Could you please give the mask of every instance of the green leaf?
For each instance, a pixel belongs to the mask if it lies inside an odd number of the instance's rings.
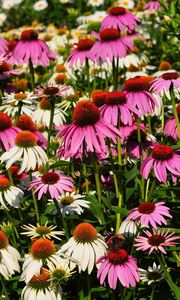
[[[128,215],[128,210],[124,208],[115,206],[112,206],[112,210],[117,213],[120,213],[126,216]]]
[[[139,174],[139,169],[137,168],[137,164],[135,164],[133,168],[127,172],[126,177],[126,184],[133,179]]]
[[[49,166],[49,168],[63,167],[68,166],[72,163],[68,161],[64,161],[62,160],[60,161],[59,161]]]
[[[86,199],[90,202],[90,207],[93,214],[98,220],[99,221],[101,225],[105,224],[105,221],[104,216],[102,210],[103,209],[97,199],[94,195],[89,195],[85,197],[87,198]]]

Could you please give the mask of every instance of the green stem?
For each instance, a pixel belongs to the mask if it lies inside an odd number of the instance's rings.
[[[96,186],[97,192],[99,203],[101,203],[101,189],[99,177],[99,172],[98,167],[97,160],[94,153],[92,153],[92,159],[94,167],[95,177]]]
[[[7,170],[9,179],[12,186],[13,185],[14,187],[14,183],[11,170],[10,168]]]
[[[155,289],[155,285],[153,285],[151,293],[150,300],[154,300],[154,295]]]
[[[35,82],[34,71],[33,63],[32,62],[30,57],[29,62],[29,66],[31,81],[31,90],[34,91]]]
[[[177,126],[178,136],[180,140],[180,125],[178,113],[176,107],[175,96],[172,88],[171,90],[171,97],[173,109],[176,122]]]
[[[39,222],[39,214],[37,202],[36,196],[35,195],[33,187],[32,189],[31,192],[32,190],[32,195],[34,207],[36,216],[37,222]],[[30,180],[31,182],[32,180],[32,174],[31,173],[29,174]]]
[[[141,119],[139,118],[137,118],[137,134],[138,142],[140,150],[140,161],[141,165],[143,161],[142,149],[141,136],[141,130],[140,125]],[[143,202],[144,200],[144,193],[145,181],[143,176],[141,176],[141,196]]]
[[[58,213],[58,215],[62,224],[63,228],[65,232],[66,238],[69,239],[69,235],[68,231],[67,224],[64,219],[63,217],[58,203],[57,200],[53,199],[53,201]]]
[[[87,58],[86,57],[85,63],[85,67],[87,79],[87,84],[89,97],[90,95],[90,77],[89,62]]]
[[[150,201],[151,197],[153,193],[156,183],[156,178],[154,178],[149,192],[147,201],[151,202]]]
[[[122,166],[122,160],[121,145],[121,141],[119,135],[117,138],[117,143],[118,157],[118,162],[119,166]],[[120,114],[118,114],[118,124],[117,128],[120,132]]]
[[[7,291],[5,281],[3,276],[1,274],[0,278],[1,278],[0,282],[1,280],[2,290],[2,294],[0,295],[4,295],[6,300],[9,300],[8,292]]]
[[[169,284],[169,285],[175,296],[177,300],[179,300],[180,298],[180,291],[178,287],[174,283],[170,274],[170,272],[168,272],[168,268],[165,258],[163,254],[161,254],[161,257],[159,254],[158,259],[160,264],[163,271],[168,284]]]
[[[145,198],[145,202],[148,202],[148,193],[149,187],[150,179],[148,179],[146,185]]]
[[[50,99],[51,107],[50,118],[48,131],[48,135],[47,150],[47,154],[49,157],[50,151],[50,141],[52,129],[53,123],[54,112],[55,108],[54,99],[52,98]]]
[[[117,68],[115,63],[115,59],[113,56],[112,66],[113,80],[113,89],[116,90],[117,90],[118,80],[118,75]]]

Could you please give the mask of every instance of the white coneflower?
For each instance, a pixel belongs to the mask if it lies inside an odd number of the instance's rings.
[[[47,127],[49,127],[52,106],[50,102],[47,98],[42,98],[39,103],[38,106],[33,113],[32,116],[33,121],[38,125],[43,125]],[[53,125],[58,126],[59,126],[65,123],[66,122],[65,113],[59,108],[55,108],[54,112],[53,121]]]
[[[23,225],[22,227],[25,231],[20,234],[25,235],[26,235],[33,239],[36,238],[47,238],[49,239],[54,238],[60,240],[62,239],[57,236],[60,235],[64,235],[64,231],[59,231],[53,230],[58,226],[52,226],[54,225],[47,226],[47,222],[46,221],[45,225],[41,225],[37,223],[37,226],[31,225],[33,224]]]
[[[31,280],[34,275],[39,275],[40,273],[41,268],[46,265],[48,266],[54,264],[54,265],[61,264],[62,260],[60,256],[56,251],[55,246],[53,242],[46,238],[38,238],[32,245],[30,249],[30,253],[29,254],[25,254],[25,258],[22,269],[23,271],[20,279],[21,281],[25,281],[27,283]]]
[[[45,152],[41,147],[37,145],[37,141],[36,137],[32,132],[28,131],[22,131],[16,135],[15,142],[15,146],[14,146],[8,151],[3,154],[0,159],[1,161],[6,163],[6,167],[7,169],[11,167],[16,161],[21,161],[21,166],[18,172],[18,174],[19,174],[25,171],[34,170],[37,166],[39,167],[46,163],[48,160],[48,158]]]
[[[83,199],[86,196],[78,194],[77,194],[74,192],[71,193],[67,192],[65,194],[60,196],[58,200],[58,204],[60,208],[61,212],[64,218],[67,215],[76,214],[81,215],[84,211],[83,207],[84,208],[89,208],[89,206],[90,202]],[[54,201],[50,199],[49,201],[50,203]]]
[[[156,265],[156,263],[154,262],[152,267],[149,266],[147,270],[140,268],[139,269],[140,273],[140,277],[141,281],[142,281],[148,284],[149,285],[153,283],[155,283],[161,281],[163,278],[164,280],[164,275],[163,270],[162,270],[160,265]]]
[[[89,4],[92,6],[99,6],[104,4],[104,0],[89,0],[88,3]]]
[[[20,92],[20,93],[16,93],[6,94],[5,95],[2,99],[2,106],[0,107],[0,111],[2,111],[11,117],[13,117],[17,114],[20,109],[21,112],[21,114],[25,114],[29,116],[31,116],[34,109],[34,107],[33,105],[38,101],[34,100],[38,97],[32,94],[34,93],[30,92],[24,92],[26,93]],[[21,107],[21,111],[20,108],[20,106]]]
[[[0,26],[2,26],[7,17],[8,16],[4,13],[0,13]]]
[[[63,253],[68,256],[72,259],[79,261],[78,267],[79,271],[79,272],[84,271],[87,269],[89,274],[91,273],[97,260],[97,259],[106,254],[106,250],[107,246],[104,240],[104,239],[91,224],[87,223],[80,223],[74,230],[73,235],[74,236],[70,238],[68,242],[64,244],[58,252],[59,254]],[[70,261],[70,268],[76,265],[74,262]]]
[[[48,5],[47,1],[43,0],[38,0],[40,1],[35,2],[34,7],[33,5],[34,10],[39,11],[41,11],[48,7]]]
[[[7,236],[6,235],[3,231],[0,231],[0,274],[6,278],[8,280],[10,276],[12,276],[16,271],[19,272],[20,272],[19,259],[20,261],[20,255],[17,250],[13,247],[9,245],[9,241]]]
[[[34,275],[32,278],[24,288],[21,295],[24,300],[44,300],[42,299],[51,300],[61,300],[62,298],[62,294],[61,287],[56,287],[56,291],[54,288],[51,283],[51,276],[49,270],[42,268],[39,275]]]
[[[138,225],[137,227],[137,222],[136,222],[132,220],[124,220],[121,224],[120,228],[119,229],[118,233],[120,233],[127,237],[127,236],[132,237],[130,236],[135,236],[137,233]]]
[[[72,271],[69,266],[69,259],[63,258],[65,259],[62,259],[61,263],[57,264],[58,265],[50,264],[49,265],[49,271],[51,275],[51,281],[53,286],[56,286],[60,284],[62,280],[66,280],[76,272],[74,271]]]
[[[15,186],[11,185],[10,181],[9,180],[6,176],[0,176],[0,203],[5,209],[9,209],[8,208],[6,205],[7,202],[10,206],[17,208],[21,207],[20,206],[20,203],[23,197],[24,193],[21,189]]]

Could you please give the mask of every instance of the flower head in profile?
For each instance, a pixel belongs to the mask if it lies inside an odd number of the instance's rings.
[[[25,231],[20,234],[28,236],[33,239],[38,238],[45,238],[49,239],[54,238],[60,240],[62,239],[58,236],[64,235],[64,231],[58,231],[53,229],[56,229],[56,226],[50,225],[51,226],[47,226],[47,222],[46,221],[45,225],[41,225],[37,223],[37,225],[35,226],[31,224],[25,225],[22,226],[23,230]]]
[[[149,114],[152,115],[155,109],[158,105],[157,101],[153,95],[148,91],[149,87],[149,82],[147,82],[146,76],[142,77],[132,78],[126,80],[125,85],[124,87],[127,100],[128,100],[129,104],[138,109],[140,114],[143,115]]]
[[[118,29],[123,32],[127,31],[126,30],[126,29],[133,30],[134,28],[139,22],[138,18],[130,12],[123,7],[111,7],[113,8],[109,9],[108,14],[103,20],[101,24],[101,29],[103,30],[107,28],[113,28]]]
[[[131,41],[126,39],[126,37],[120,37],[120,33],[117,29],[111,28],[107,28],[102,30],[99,34],[95,32],[93,34],[99,41],[96,42],[90,50],[88,56],[89,59],[99,64],[99,60],[101,60],[104,62],[108,60],[112,62],[114,58],[120,58],[125,57],[129,49],[130,50],[131,50],[133,45]]]
[[[58,200],[58,204],[60,209],[63,216],[64,217],[67,215],[71,215],[75,213],[76,214],[80,215],[84,212],[84,208],[89,208],[89,206],[90,202],[83,199],[86,196],[78,194],[77,194],[74,192],[67,192],[63,195],[60,195]],[[50,198],[49,203],[54,202]]]
[[[178,140],[179,136],[178,138],[178,131],[177,124],[176,120],[174,116],[173,116],[169,118],[165,124],[163,131],[166,136],[170,136],[171,137],[175,140]],[[176,109],[178,114],[179,120],[180,118],[180,103],[176,105]]]
[[[180,176],[180,156],[178,151],[176,151],[170,146],[160,144],[156,144],[152,149],[152,152],[150,156],[144,160],[141,166],[140,171],[141,175],[146,179],[148,178],[150,171],[153,165],[155,175],[159,181],[164,183],[165,185],[167,181],[167,169],[171,174],[172,180],[175,181],[178,179],[176,178]]]
[[[38,200],[42,199],[43,194],[47,195],[48,194],[53,199],[59,200],[59,195],[63,194],[68,191],[72,191],[73,187],[73,183],[71,178],[67,176],[65,176],[62,172],[58,171],[48,171],[48,172],[37,178],[33,180],[30,184],[30,185],[29,189],[34,189],[34,193],[38,193]]]
[[[166,254],[166,249],[165,251],[164,247],[172,247],[176,245],[178,243],[174,242],[180,238],[179,236],[174,236],[174,233],[169,233],[169,230],[165,231],[157,230],[152,229],[154,230],[151,232],[147,230],[144,231],[145,236],[140,236],[140,235],[135,238],[135,243],[134,245],[137,251],[141,250],[142,251],[149,251],[149,255],[154,251],[159,251],[165,254]]]
[[[14,272],[20,272],[20,267],[19,262],[21,258],[19,252],[13,247],[9,244],[9,242],[8,238],[4,232],[0,230],[0,274],[7,279],[8,281],[10,277],[16,273]]]
[[[102,256],[106,253],[106,249],[107,247],[105,242],[103,238],[97,231],[94,226],[93,226],[89,223],[80,223],[74,230],[73,235],[74,236],[70,238],[68,242],[64,244],[58,252],[59,254],[63,253],[79,262],[78,266],[79,272],[87,270],[89,275],[91,273],[98,258]],[[75,266],[74,262],[70,262],[70,266]]]
[[[100,284],[104,284],[105,282],[106,277],[107,277],[108,283],[111,289],[116,289],[118,281],[122,284],[122,286],[127,288],[131,286],[131,287],[135,287],[140,278],[138,269],[136,259],[130,255],[128,253],[125,249],[121,249],[111,250],[106,255],[99,258],[96,263],[101,265],[98,268],[97,278],[100,279]]]
[[[139,220],[141,224],[141,226],[147,227],[150,225],[149,224],[155,229],[157,228],[157,224],[160,225],[164,224],[167,225],[167,222],[164,217],[172,218],[173,217],[169,214],[169,210],[170,210],[167,206],[163,205],[166,203],[162,202],[154,203],[144,202],[146,203],[141,203],[138,207],[131,210],[129,215],[126,219],[127,221],[132,220],[137,221]]]
[[[70,88],[65,85],[58,85],[50,84],[48,85],[42,85],[36,88],[35,91],[35,95],[39,98],[44,98],[49,99],[53,97],[64,97],[66,96],[65,92]]]
[[[152,266],[152,267],[149,266],[147,270],[140,268],[139,267],[140,276],[140,280],[143,282],[148,284],[149,285],[154,284],[164,279],[164,274],[162,269],[160,265],[156,265],[155,261]]]
[[[33,65],[49,66],[50,62],[50,61],[56,58],[56,54],[50,51],[49,47],[48,46],[45,42],[40,39],[38,39],[38,33],[36,30],[32,29],[27,29],[22,32],[21,35],[20,39],[15,46],[12,51],[8,58],[8,62],[17,65],[29,64],[30,60]]]
[[[11,76],[12,75],[18,75],[22,73],[22,71],[17,69],[15,69],[17,70],[13,69],[13,66],[5,61],[1,62],[0,63],[0,80],[4,80]]]
[[[145,5],[144,9],[145,7],[145,10],[149,10],[150,12],[155,11],[157,11],[161,9],[162,7],[159,1],[157,0],[151,0]]]
[[[49,300],[52,299],[57,300],[61,300],[62,298],[62,291],[60,285],[54,287],[52,284],[51,278],[51,274],[49,270],[45,268],[41,268],[40,273],[33,276],[31,279],[23,289],[21,295],[24,300],[28,300],[45,299]]]
[[[71,68],[72,67],[75,65],[83,65],[88,58],[88,55],[90,50],[93,46],[94,45],[94,41],[90,39],[80,39],[77,44],[75,44],[72,51],[68,57],[67,60],[67,62]]]
[[[22,162],[21,163],[21,166],[18,172],[18,174],[19,174],[25,171],[34,170],[37,166],[39,167],[46,163],[48,159],[46,154],[43,149],[39,146],[37,145],[37,141],[36,137],[32,132],[28,131],[21,131],[21,132],[17,134],[15,140],[15,144],[9,151],[4,153],[0,158],[1,162],[5,162],[6,164],[6,168],[8,169],[18,161]]]
[[[4,112],[0,112],[0,146],[0,150],[2,149],[7,151],[11,149],[10,148],[14,146],[15,140],[15,139],[17,135],[21,130],[15,126],[13,126],[11,118],[5,113]]]
[[[104,121],[100,115],[99,109],[95,104],[88,100],[81,100],[77,105],[74,110],[72,115],[73,123],[69,125],[61,126],[60,130],[57,136],[58,137],[62,138],[62,140],[59,151],[63,149],[65,158],[70,157],[77,157],[82,156],[83,151],[88,152],[86,153],[95,152],[96,154],[100,154],[106,152],[106,148],[105,139],[107,137],[111,139],[116,144],[116,138],[119,134],[119,132],[116,128],[109,124]],[[82,148],[84,144],[84,149]]]
[[[1,37],[0,38],[0,59],[2,62],[5,53],[8,51],[8,47],[7,44],[8,46],[8,41]]]
[[[7,204],[15,208],[19,208],[20,206],[20,204],[23,198],[24,192],[19,188],[18,187],[11,184],[9,179],[5,176],[4,175],[0,175],[0,204],[1,204],[3,208],[8,209]]]
[[[163,74],[159,77],[152,81],[150,90],[157,93],[157,94],[161,96],[164,94],[168,97],[166,98],[170,98],[170,89],[172,88],[176,94],[177,91],[180,91],[180,77],[178,73],[176,72],[168,72]]]

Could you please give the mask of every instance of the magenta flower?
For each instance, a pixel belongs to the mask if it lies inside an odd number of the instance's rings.
[[[123,7],[114,7],[109,10],[109,14],[104,18],[101,24],[101,30],[103,30],[107,28],[113,28],[118,29],[123,32],[127,29],[132,30],[133,30],[136,25],[140,22],[137,17],[132,14],[132,13],[128,11]]]
[[[140,278],[138,269],[136,259],[130,255],[129,255],[127,251],[123,249],[119,249],[117,250],[113,250],[109,251],[107,255],[103,256],[98,259],[97,264],[101,263],[101,264],[98,270],[97,276],[100,280],[100,284],[104,284],[105,282],[106,277],[108,276],[108,283],[111,289],[116,289],[118,280],[119,280],[122,285],[127,288],[131,286],[131,287],[135,287]]]
[[[59,195],[72,191],[73,187],[73,183],[71,178],[64,175],[62,172],[58,171],[49,171],[49,172],[42,175],[41,177],[37,178],[31,182],[30,181],[30,186],[29,190],[34,189],[34,193],[38,192],[38,199],[39,201],[42,197],[44,193],[45,194],[49,193],[51,198],[54,199],[58,200],[59,199]]]
[[[12,75],[18,75],[22,73],[22,70],[17,70],[13,69],[11,65],[8,63],[4,61],[2,62],[0,62],[0,80],[4,80],[11,76]]]
[[[20,39],[12,50],[9,56],[8,61],[13,64],[18,65],[29,64],[30,61],[34,64],[45,66],[49,65],[50,61],[56,58],[56,54],[50,51],[50,50],[47,44],[43,41],[39,39],[38,38],[38,34],[35,30],[31,29],[30,29],[23,31],[21,35],[21,39]]]
[[[127,125],[124,125],[122,122],[120,125],[120,135],[121,143],[124,144],[128,137],[131,133],[132,132],[136,129],[137,129],[136,123],[135,125],[134,122],[131,126]]]
[[[4,60],[4,56],[8,50],[8,41],[4,40],[6,39],[0,38],[0,60]]]
[[[120,58],[125,57],[129,49],[130,51],[133,47],[132,42],[131,42],[124,37],[122,39],[120,36],[120,32],[116,29],[110,28],[108,29],[104,29],[104,30],[100,32],[100,34],[94,32],[94,34],[99,40],[100,41],[96,42],[90,50],[88,56],[88,58],[92,60],[93,61],[98,63],[101,58],[103,61],[107,61],[108,58],[112,63],[113,58]]]
[[[145,237],[143,236],[138,236],[135,238],[135,242],[134,246],[135,246],[137,251],[141,250],[144,251],[148,250],[149,252],[148,254],[150,255],[154,250],[157,251],[159,250],[160,251],[165,254],[166,254],[164,247],[172,247],[176,245],[177,243],[173,241],[179,239],[179,236],[174,236],[174,233],[169,233],[169,229],[168,231],[163,231],[157,230],[156,232],[154,229],[152,234],[151,232],[147,230],[143,232],[147,235]]]
[[[10,118],[6,113],[0,112],[0,148],[2,151],[3,147],[7,152],[11,147],[13,147],[15,143],[15,138],[18,132],[19,133],[21,131],[20,129],[12,125],[12,122]]]
[[[165,93],[170,91],[170,87],[172,86],[174,88],[179,89],[180,87],[180,78],[178,73],[176,72],[167,72],[169,73],[164,73],[161,77],[157,78],[151,82],[151,86],[150,91],[153,91],[157,93],[158,95],[162,95],[164,91]]]
[[[130,215],[126,218],[127,222],[128,220],[132,220],[136,221],[140,220],[142,226],[147,227],[148,227],[149,223],[150,223],[153,228],[155,229],[157,228],[157,224],[160,225],[164,224],[167,225],[167,223],[163,216],[165,216],[171,218],[173,217],[169,214],[169,210],[170,210],[168,207],[164,206],[164,202],[154,203],[150,203],[146,202],[141,204],[136,208],[135,208],[130,211]]]
[[[73,50],[70,54],[67,59],[67,63],[68,62],[70,67],[74,67],[73,66],[78,64],[83,65],[86,59],[88,59],[88,55],[90,50],[94,44],[94,42],[90,39],[80,39],[78,43],[74,45],[74,49]]]
[[[72,115],[73,123],[68,125],[61,126],[57,138],[60,137],[62,141],[59,151],[63,152],[65,158],[70,157],[77,157],[75,156],[83,153],[94,152],[98,155],[106,152],[107,148],[105,142],[106,137],[110,138],[116,144],[116,138],[120,134],[118,130],[110,124],[105,122],[100,116],[99,110],[94,103],[88,100],[83,100],[78,103],[75,108]]]
[[[153,114],[155,107],[159,107],[157,101],[153,96],[148,90],[148,84],[145,78],[141,77],[136,77],[138,78],[133,78],[126,80],[125,85],[125,93],[128,100],[129,104],[138,109],[140,114],[143,115],[149,114]]]
[[[158,0],[150,0],[145,6],[144,8],[147,10],[153,11],[151,10],[157,10],[161,9],[162,6],[161,5]]]
[[[180,175],[180,156],[178,152],[174,151],[172,147],[158,144],[152,148],[152,153],[148,158],[144,160],[141,166],[140,171],[141,175],[146,179],[148,178],[151,168],[153,165],[155,175],[159,181],[164,183],[165,184],[167,180],[167,170],[171,172],[172,180],[175,181]]]
[[[174,116],[172,117],[165,123],[164,130],[163,130],[165,135],[167,136],[171,136],[174,140],[178,140],[178,134],[177,123]],[[176,109],[178,113],[179,118],[180,120],[180,102],[176,107]]]
[[[133,113],[138,116],[139,114],[138,110],[130,105],[126,97],[124,92],[116,91],[112,91],[114,92],[108,92],[105,97],[105,104],[99,108],[102,118],[107,122],[115,126],[117,126],[118,122],[118,117],[120,114],[120,121],[124,123],[126,125],[132,125],[132,113]]]
[[[54,97],[64,97],[66,96],[65,92],[70,88],[64,84],[65,85],[53,85],[55,84],[46,85],[42,84],[42,85],[37,87],[35,90],[35,96],[36,94],[39,98],[43,98],[45,97],[47,99]]]

